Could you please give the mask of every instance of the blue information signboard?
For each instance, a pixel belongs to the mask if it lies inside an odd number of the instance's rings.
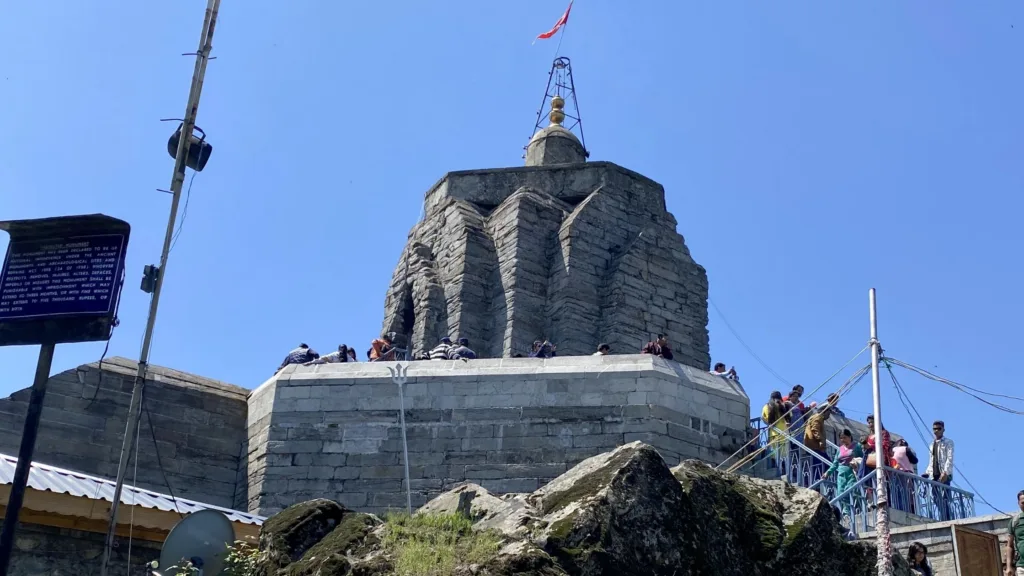
[[[16,241],[12,239],[0,278],[0,321],[8,320],[65,316],[108,315],[113,313],[118,295],[118,284],[122,271],[126,241],[125,234],[101,234],[57,239],[37,239]]]

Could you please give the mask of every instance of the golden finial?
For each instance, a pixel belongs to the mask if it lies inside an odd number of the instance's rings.
[[[561,125],[564,120],[565,116],[564,110],[563,110],[565,102],[561,96],[556,95],[551,100],[551,110],[549,117],[551,121],[551,125]]]

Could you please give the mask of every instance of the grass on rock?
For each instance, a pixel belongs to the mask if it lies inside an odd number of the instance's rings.
[[[472,531],[472,522],[461,514],[431,514],[410,516],[406,514],[389,514],[386,519],[387,530],[382,543],[393,559],[395,572],[399,576],[450,576],[457,565],[481,564],[493,558],[501,546],[502,540],[498,534],[488,531]]]

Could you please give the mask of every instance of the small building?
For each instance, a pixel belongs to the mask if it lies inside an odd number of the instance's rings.
[[[13,576],[72,574],[99,574],[115,485],[113,481],[40,463],[32,463],[9,572]],[[158,558],[162,543],[174,525],[189,514],[206,509],[219,510],[231,520],[238,540],[256,543],[263,517],[171,496],[125,484],[121,495],[114,551],[110,561],[110,575],[145,574],[145,564]],[[17,462],[17,457],[0,454],[0,513],[5,517]]]
[[[929,562],[932,566],[934,576],[968,576],[988,574],[1002,574],[1004,570],[1006,541],[1009,537],[1009,523],[1011,516],[1004,514],[995,514],[941,522],[933,522],[901,527],[892,527],[890,538],[893,551],[905,556],[911,545],[916,542],[927,546]],[[875,532],[867,532],[860,537],[862,541],[874,542],[877,536]]]

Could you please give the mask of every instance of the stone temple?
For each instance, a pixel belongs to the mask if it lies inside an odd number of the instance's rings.
[[[468,338],[481,359],[470,361],[415,361],[406,363],[405,405],[412,505],[417,506],[453,485],[470,480],[498,493],[533,491],[586,458],[637,439],[656,447],[671,464],[688,457],[721,463],[750,438],[749,401],[740,383],[710,374],[706,271],[694,261],[667,208],[662,185],[611,162],[589,162],[582,141],[564,126],[564,99],[551,98],[550,125],[537,131],[527,146],[525,167],[450,172],[425,193],[423,219],[412,228],[386,294],[383,328],[414,355],[434,347],[443,336]],[[248,399],[247,509],[268,514],[301,499],[326,496],[357,509],[377,512],[406,505],[398,391],[390,372],[395,362],[289,367],[251,393]],[[674,362],[637,353],[659,333],[667,335],[674,352]],[[556,359],[526,358],[534,341],[545,339],[559,346]],[[610,344],[614,355],[592,356],[601,342]]]
[[[495,493],[533,492],[586,458],[637,440],[653,446],[671,466],[688,457],[722,464],[757,433],[750,426],[750,401],[740,382],[710,375],[707,273],[691,256],[666,206],[664,190],[657,182],[610,162],[589,162],[581,140],[563,126],[563,101],[552,98],[551,125],[537,131],[527,147],[526,167],[449,172],[425,194],[424,218],[412,228],[385,297],[383,332],[392,332],[415,353],[431,348],[444,336],[467,337],[482,359],[467,361],[368,362],[287,367],[260,385],[237,386],[157,366],[148,369],[142,426],[128,481],[144,490],[251,513],[240,518],[249,523],[303,500],[328,497],[356,510],[379,513],[406,506],[405,466],[414,508],[460,483],[473,482]],[[61,482],[101,482],[116,475],[136,364],[121,357],[58,373],[49,379],[34,461],[63,469]],[[107,506],[101,494],[66,493],[92,502],[58,510],[52,494],[65,489],[43,481],[25,504],[36,525],[19,533],[18,554],[49,566],[59,558],[64,571],[94,565],[101,554]],[[29,397],[28,388],[0,401],[0,458],[12,471]],[[659,332],[669,336],[675,361],[636,353]],[[558,344],[556,359],[523,358],[538,338]],[[859,438],[868,432],[862,424],[832,417],[830,437],[849,427]],[[151,559],[170,524],[150,535],[150,550],[138,558]],[[613,355],[591,356],[600,342],[611,344]],[[404,406],[407,443],[403,443],[399,409]],[[404,377],[402,400],[393,377]]]
[[[459,482],[473,481],[496,493],[531,492],[588,457],[638,439],[656,447],[671,465],[686,457],[721,463],[750,438],[750,401],[739,382],[710,375],[706,271],[694,261],[665,206],[664,188],[650,179],[609,162],[590,162],[579,138],[563,126],[563,100],[557,96],[551,101],[550,125],[537,131],[527,147],[526,166],[448,173],[425,194],[424,218],[413,227],[385,298],[383,332],[392,332],[415,353],[432,347],[444,336],[468,338],[481,359],[470,361],[422,361],[290,366],[252,390],[156,367],[151,368],[144,428],[152,421],[154,434],[140,436],[139,486],[265,516],[304,499],[327,497],[359,510],[377,512],[406,506],[399,394],[391,373],[402,365],[412,505],[417,506]],[[52,377],[37,461],[108,478],[116,469],[134,362],[115,358]],[[0,451],[15,455],[25,392],[0,405],[9,422],[0,431]],[[676,357],[673,361],[637,353],[660,332],[667,335]],[[539,338],[558,344],[557,358],[522,358]],[[611,344],[613,355],[591,356],[600,342]]]
[[[666,209],[664,188],[653,180],[610,162],[586,162],[584,149],[577,136],[562,126],[562,98],[552,101],[551,126],[537,132],[528,146],[525,167],[449,172],[425,194],[424,218],[412,229],[387,293],[383,331],[396,333],[414,353],[434,347],[442,336],[465,337],[482,357],[527,356],[534,340],[548,339],[557,344],[559,355],[588,355],[604,341],[617,353],[634,353],[660,333],[666,334],[680,363],[707,369],[709,364],[706,272],[692,257],[676,227],[677,221]]]

